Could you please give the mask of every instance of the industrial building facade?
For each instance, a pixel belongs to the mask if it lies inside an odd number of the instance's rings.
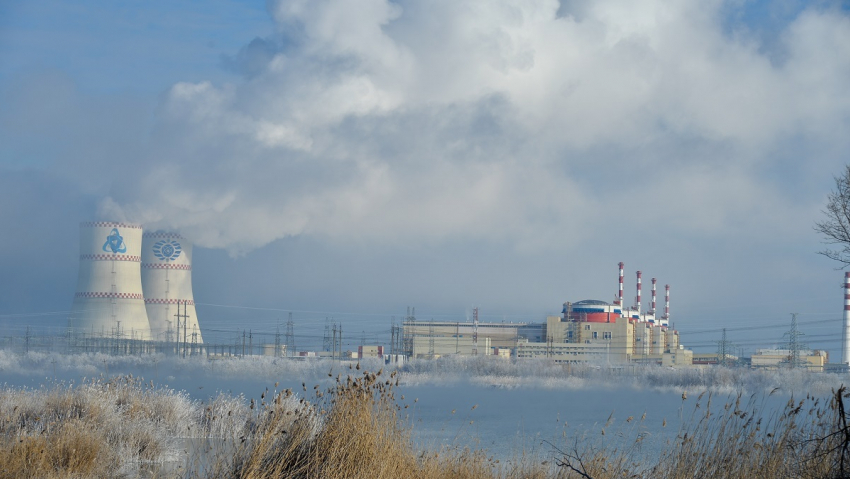
[[[681,345],[678,332],[669,327],[669,285],[665,285],[665,310],[662,316],[656,318],[656,279],[652,279],[651,308],[645,312],[641,310],[641,272],[637,271],[637,292],[634,306],[625,308],[623,298],[623,263],[619,263],[619,292],[612,304],[594,299],[564,304],[561,316],[548,316],[545,322],[531,323],[478,323],[476,318],[471,323],[406,320],[403,324],[403,353],[414,358],[432,358],[447,355],[486,355],[513,356],[517,358],[547,358],[556,362],[607,362],[611,363],[642,362],[678,366],[690,365],[692,353]]]
[[[664,326],[623,317],[613,318],[611,322],[600,323],[566,319],[560,316],[548,316],[545,323],[479,323],[478,328],[478,355],[504,355],[505,349],[517,358],[547,358],[557,362],[593,362],[604,361],[621,363],[631,361],[681,364],[688,362],[683,353],[679,353],[678,362],[675,357],[664,360],[665,353],[675,355],[680,350],[679,333]],[[414,358],[432,358],[449,355],[473,355],[476,347],[473,341],[474,325],[468,322],[405,321],[403,325],[407,348],[404,354]]]

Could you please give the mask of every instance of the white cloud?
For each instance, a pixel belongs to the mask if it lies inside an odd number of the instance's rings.
[[[570,248],[594,236],[575,226],[586,224],[602,235],[627,229],[639,233],[661,227],[686,234],[737,235],[755,228],[785,232],[773,211],[811,212],[811,205],[794,206],[779,186],[763,178],[774,163],[772,156],[790,137],[842,150],[850,111],[850,19],[840,11],[804,11],[779,37],[788,53],[784,63],[771,62],[750,35],[730,34],[723,28],[723,2],[676,3],[615,0],[586,3],[575,15],[560,16],[557,1],[398,2],[276,1],[270,7],[280,35],[263,44],[267,64],[236,84],[178,83],[165,95],[153,141],[160,154],[136,196],[116,200],[127,213],[158,224],[190,230],[202,245],[246,251],[282,237],[305,234],[388,242],[476,238],[505,241],[520,249]]]

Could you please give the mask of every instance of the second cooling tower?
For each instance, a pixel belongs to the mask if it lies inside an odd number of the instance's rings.
[[[141,276],[144,299],[151,330],[152,339],[159,341],[176,341],[191,344],[201,344],[202,340],[194,302],[192,287],[192,243],[176,233],[164,232],[155,232],[143,234],[141,261]]]

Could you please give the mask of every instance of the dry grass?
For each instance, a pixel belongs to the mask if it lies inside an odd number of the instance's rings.
[[[113,477],[119,475],[135,475],[141,465],[162,461],[174,445],[174,438],[185,428],[191,425],[192,404],[184,395],[146,385],[138,379],[128,376],[104,380],[93,380],[77,386],[56,385],[52,388],[0,390],[0,477]]]
[[[404,428],[398,416],[401,406],[397,403],[393,389],[396,384],[395,371],[385,378],[381,371],[342,379],[338,375],[335,386],[326,391],[316,391],[316,405],[302,399],[293,404],[293,393],[288,390],[276,394],[268,404],[263,404],[255,427],[232,456],[227,456],[213,472],[214,476],[250,479],[280,478],[362,478],[379,479],[402,478],[494,478],[493,464],[482,453],[468,450],[457,453],[418,454],[410,441],[410,428]]]
[[[25,436],[12,440],[7,440],[0,450],[0,478],[40,477],[44,478],[77,477],[83,478],[92,477],[107,477],[114,473],[114,458],[103,436],[91,430],[79,420],[71,420],[51,435]]]
[[[660,456],[654,460],[637,453],[637,442],[625,450],[607,449],[592,441],[575,442],[569,451],[562,451],[558,464],[573,474],[565,477],[580,477],[598,479],[610,479],[627,477],[669,479],[718,478],[722,479],[753,478],[781,478],[812,479],[845,478],[850,461],[850,431],[847,427],[843,401],[848,395],[842,386],[829,401],[810,396],[798,401],[792,397],[781,411],[764,414],[766,398],[755,395],[745,399],[740,395],[719,405],[713,403],[711,394],[700,395],[693,407],[693,415],[685,421],[675,440],[664,448]]]
[[[174,438],[192,435],[205,445],[189,451],[181,471],[144,474],[159,477],[264,479],[268,478],[473,479],[755,478],[794,478],[805,479],[846,477],[850,469],[850,434],[843,402],[848,395],[844,388],[835,391],[830,401],[811,397],[789,400],[784,409],[765,408],[766,398],[738,396],[717,404],[709,393],[682,403],[684,408],[692,404],[693,413],[673,440],[659,448],[661,456],[646,454],[643,419],[627,418],[617,435],[608,420],[599,436],[570,438],[563,444],[551,445],[551,462],[541,464],[534,456],[523,455],[504,463],[479,450],[467,448],[420,452],[411,441],[412,427],[403,416],[405,407],[396,399],[397,373],[352,372],[353,376],[339,377],[327,391],[314,388],[311,400],[290,390],[264,392],[259,401],[220,395],[207,405],[190,401],[180,393],[151,387],[132,377],[90,382],[77,386],[34,390],[0,389],[0,479],[16,477],[132,477],[142,475],[140,464],[162,464],[176,459]],[[609,440],[612,436],[632,437],[633,441]]]

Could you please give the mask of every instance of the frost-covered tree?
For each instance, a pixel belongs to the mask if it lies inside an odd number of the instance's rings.
[[[826,218],[821,221],[815,223],[814,229],[824,237],[824,243],[838,246],[834,249],[828,248],[818,253],[839,262],[845,267],[850,266],[850,165],[846,165],[843,175],[835,177],[835,189],[829,194],[827,204],[823,212]]]

